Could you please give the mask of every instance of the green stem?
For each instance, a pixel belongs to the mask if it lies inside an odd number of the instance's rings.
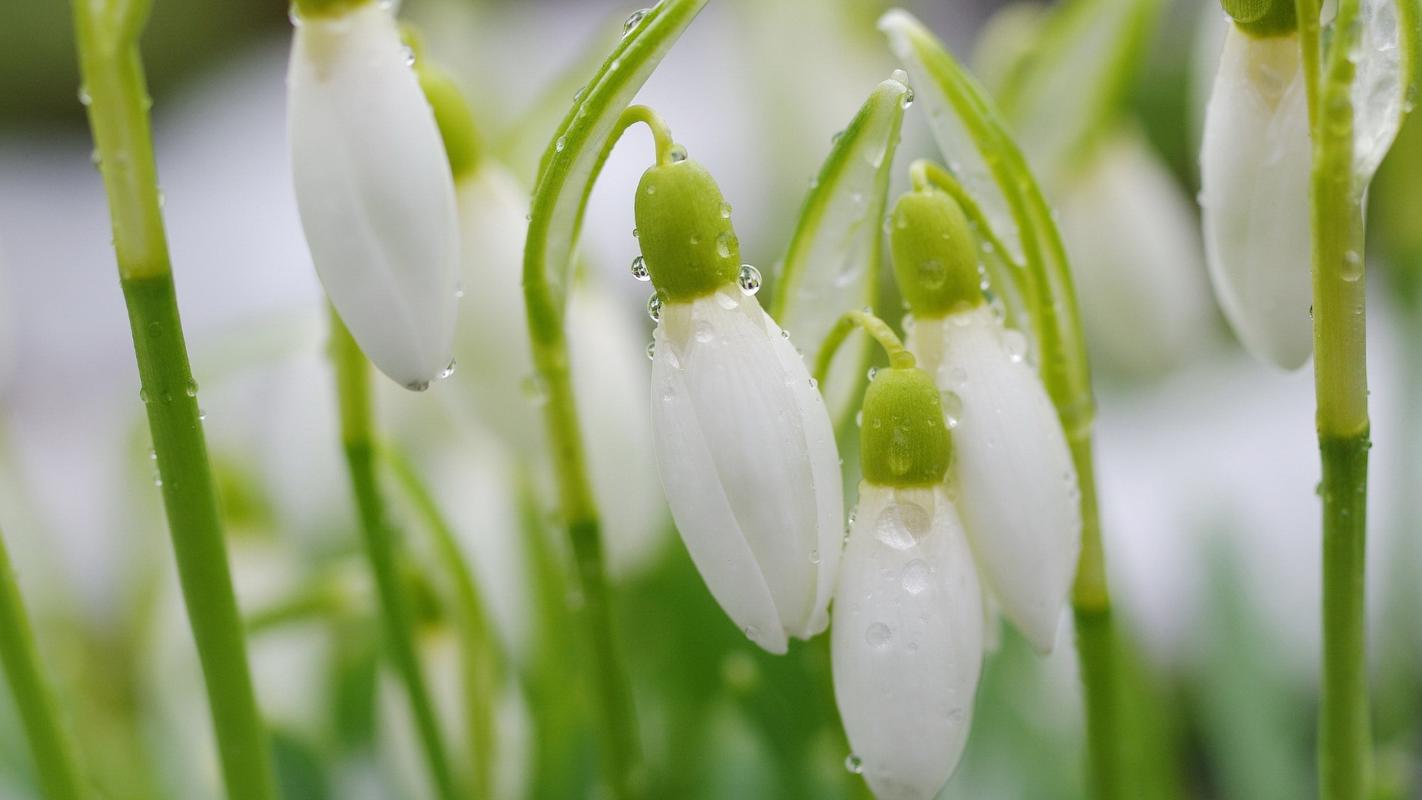
[[[183,595],[203,671],[227,792],[235,800],[274,798],[275,784],[266,735],[255,699],[243,637],[188,356],[181,325],[161,215],[148,111],[150,105],[137,44],[149,8],[145,0],[76,0],[74,10],[84,97],[108,199],[121,284],[127,305],[138,368]]]
[[[441,565],[447,569],[453,584],[459,625],[466,714],[469,727],[469,745],[474,771],[473,795],[481,798],[493,796],[493,772],[496,748],[493,709],[499,678],[499,660],[489,620],[472,572],[452,526],[406,457],[397,449],[386,447],[383,452],[396,480],[410,500],[431,536]]]
[[[343,445],[357,505],[365,548],[374,577],[389,655],[405,686],[420,741],[436,794],[444,800],[460,797],[414,645],[413,608],[401,576],[394,533],[387,520],[377,474],[370,364],[333,309],[331,313],[331,353],[335,369]]]
[[[21,595],[19,585],[2,536],[0,536],[0,657],[35,761],[36,769],[44,795],[51,800],[75,800],[83,796],[70,742],[58,720],[49,688],[44,679],[34,637]]]
[[[1341,0],[1320,84],[1311,86],[1311,131],[1314,144],[1311,195],[1316,422],[1322,462],[1323,548],[1323,646],[1318,738],[1320,796],[1329,800],[1367,797],[1371,754],[1365,623],[1365,563],[1367,472],[1369,441],[1366,364],[1363,193],[1354,174],[1353,110],[1350,93],[1355,67],[1350,55],[1358,40],[1358,0]],[[1305,0],[1299,6],[1305,60],[1317,41],[1307,32],[1317,24],[1317,8]]]
[[[915,364],[914,356],[907,350],[892,329],[881,319],[869,311],[856,310],[847,312],[839,319],[827,335],[821,347],[814,366],[814,376],[817,383],[824,384],[835,354],[851,332],[857,327],[863,330],[880,344],[889,357],[891,365],[897,368],[912,368]]]

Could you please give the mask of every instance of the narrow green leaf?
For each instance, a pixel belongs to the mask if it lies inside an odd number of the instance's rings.
[[[580,94],[558,128],[543,155],[531,207],[525,257],[525,278],[531,273],[546,277],[561,301],[588,196],[607,154],[607,148],[618,118],[688,24],[708,0],[665,0],[640,15]]]
[[[1055,7],[1041,24],[1032,46],[1023,48],[1026,57],[1020,68],[1014,69],[997,95],[999,105],[1033,164],[1051,181],[1060,178],[1102,135],[1129,87],[1160,4],[1159,0],[1071,0]]]
[[[905,103],[911,96],[905,83],[891,78],[880,83],[833,145],[805,201],[781,269],[781,281],[772,306],[772,314],[804,350],[806,363],[814,364],[823,341],[844,311],[872,306],[882,256],[883,220],[893,159],[899,139]],[[839,423],[854,405],[869,354],[863,338],[836,359],[822,388],[833,419]]]

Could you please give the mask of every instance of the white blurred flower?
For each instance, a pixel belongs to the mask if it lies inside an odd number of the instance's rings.
[[[943,484],[925,488],[893,488],[866,482],[860,484],[859,500],[835,594],[835,622],[831,636],[835,695],[853,753],[851,760],[880,800],[926,800],[935,796],[955,769],[968,737],[983,648],[983,597],[961,523]]]
[[[745,296],[733,283],[689,301],[669,301],[661,308],[652,366],[652,429],[663,488],[682,538],[714,597],[749,638],[772,653],[785,653],[788,637],[809,638],[824,630],[843,529],[842,489],[837,450],[827,410],[798,352],[753,296]]]
[[[1094,153],[1089,167],[1065,185],[1059,225],[1072,257],[1073,274],[1082,308],[1081,317],[1093,354],[1116,367],[1136,374],[1158,373],[1182,362],[1205,341],[1213,325],[1213,307],[1206,284],[1203,248],[1192,202],[1138,130],[1127,126],[1114,134]]]
[[[435,119],[417,80],[392,14],[380,3],[366,2],[297,18],[289,75],[288,112],[293,178],[302,223],[314,263],[327,294],[363,351],[381,371],[406,388],[421,389],[445,375],[451,366],[457,307],[459,241],[452,176]]]
[[[1253,36],[1231,24],[1226,39],[1206,116],[1201,153],[1201,201],[1207,260],[1218,301],[1245,348],[1257,358],[1288,370],[1304,365],[1312,351],[1309,183],[1311,156],[1305,84],[1297,35]]]
[[[497,434],[508,450],[535,455],[534,465],[542,465],[547,448],[533,367],[522,286],[522,262],[528,194],[502,166],[486,158],[457,181],[464,307],[458,326],[458,356],[461,366],[452,381],[472,398],[480,425]],[[591,281],[575,281],[569,296],[566,322],[577,407],[595,496],[603,516],[607,566],[613,577],[627,576],[647,566],[665,539],[665,512],[656,486],[645,387],[648,371],[641,331],[612,297]]]

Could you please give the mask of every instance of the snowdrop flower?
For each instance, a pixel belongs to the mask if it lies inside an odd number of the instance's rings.
[[[750,639],[772,653],[785,653],[788,637],[810,638],[824,629],[843,533],[842,489],[836,445],[827,410],[798,352],[753,296],[761,281],[753,267],[740,265],[738,241],[730,221],[730,210],[711,175],[694,161],[667,156],[644,173],[636,193],[635,214],[644,264],[657,291],[648,307],[656,321],[651,382],[652,430],[662,485],[680,534],[713,596]]]
[[[894,367],[877,371],[865,394],[860,429],[863,480],[835,594],[831,650],[835,695],[856,766],[880,800],[926,800],[935,796],[952,773],[967,741],[983,650],[983,597],[965,533],[944,480],[950,458],[950,441],[938,392],[929,374],[913,366],[914,359],[901,351]]]
[[[1080,547],[1081,525],[1076,470],[1057,413],[1026,356],[1028,344],[1022,333],[1004,328],[980,289],[976,246],[961,208],[945,193],[930,189],[910,192],[899,199],[891,214],[891,247],[896,277],[916,320],[906,343],[940,388],[944,415],[953,435],[955,458],[950,479],[959,492],[959,505],[980,574],[1005,615],[1042,654],[1051,651],[1073,578]]]
[[[288,117],[293,175],[298,207],[312,258],[328,297],[364,352],[379,369],[401,385],[418,390],[451,372],[457,304],[459,246],[451,170],[431,108],[420,88],[393,17],[383,5],[369,0],[300,0],[289,73]]]
[[[416,51],[416,69],[443,136],[455,183],[460,241],[461,286],[468,286],[456,333],[457,358],[467,367],[454,378],[461,412],[472,406],[480,426],[495,432],[510,452],[540,456],[547,452],[535,385],[529,380],[533,365],[521,280],[523,247],[527,228],[528,193],[502,164],[480,152],[473,115],[455,83],[427,59],[409,29],[405,35]],[[607,293],[591,282],[577,281],[572,287],[566,316],[578,415],[588,423],[581,428],[594,491],[603,514],[607,569],[616,579],[648,567],[666,540],[665,510],[656,485],[645,383],[649,371],[640,329]],[[549,485],[535,475],[534,485]]]
[[[1097,149],[1089,166],[1065,187],[1060,225],[1070,251],[1082,309],[1081,315],[1095,365],[1098,359],[1131,374],[1156,374],[1185,360],[1201,341],[1201,331],[1211,329],[1214,311],[1206,279],[1199,224],[1192,203],[1138,129],[1124,125]]]
[[[1304,365],[1312,350],[1309,182],[1311,155],[1305,83],[1292,3],[1279,0],[1270,4],[1250,3],[1254,16],[1236,19],[1226,34],[1218,72],[1207,108],[1201,153],[1201,201],[1207,261],[1218,301],[1245,348],[1257,358],[1288,370]]]

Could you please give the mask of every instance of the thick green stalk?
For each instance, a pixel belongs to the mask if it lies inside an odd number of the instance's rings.
[[[149,101],[137,44],[149,8],[140,0],[76,0],[74,8],[83,87],[80,94],[86,105],[109,203],[118,267],[129,316],[142,389],[181,586],[204,675],[227,793],[234,800],[264,800],[276,794],[266,733],[256,704],[196,397],[176,299],[162,221],[148,115]]]
[[[1371,746],[1366,662],[1365,567],[1367,460],[1370,443],[1367,405],[1363,193],[1354,169],[1354,113],[1350,93],[1356,66],[1350,52],[1358,44],[1358,0],[1340,0],[1332,39],[1319,69],[1318,64],[1318,6],[1313,0],[1300,0],[1298,7],[1303,52],[1308,72],[1313,161],[1311,178],[1312,272],[1315,363],[1316,423],[1322,461],[1323,549],[1322,610],[1323,626],[1322,680],[1318,727],[1319,786],[1322,799],[1341,800],[1366,797],[1370,780]]]
[[[442,800],[455,800],[459,794],[414,645],[413,636],[413,607],[401,576],[394,533],[387,520],[378,480],[370,364],[333,309],[331,313],[331,355],[335,369],[343,448],[358,509],[365,548],[375,581],[388,652],[405,687],[419,738],[436,793]]]
[[[0,658],[35,761],[36,770],[44,796],[50,800],[76,800],[83,796],[70,742],[59,722],[41,667],[33,634],[21,595],[17,577],[11,564],[4,540],[0,536]]]

